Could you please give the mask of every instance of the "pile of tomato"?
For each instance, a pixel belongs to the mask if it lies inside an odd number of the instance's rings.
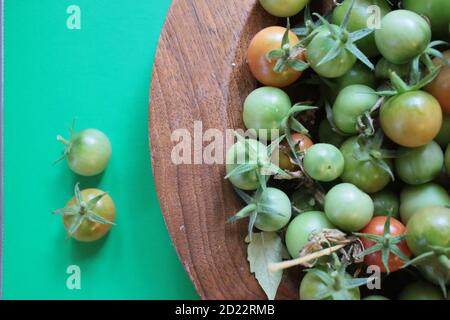
[[[255,35],[248,47],[247,58],[249,69],[261,86],[249,94],[243,105],[243,121],[250,134],[244,137],[237,135],[237,141],[226,154],[226,176],[247,205],[230,220],[249,218],[249,242],[255,233],[274,232],[281,237],[289,255],[295,261],[321,251],[320,258],[309,261],[299,285],[299,299],[396,299],[446,299],[450,277],[450,45],[450,0],[404,0],[400,3],[383,0],[338,0],[331,12],[320,15],[304,0],[259,0],[265,10],[288,25],[267,27]],[[371,291],[366,289],[368,269],[374,267],[381,272],[381,290]],[[402,283],[402,289],[391,291],[389,282]]]

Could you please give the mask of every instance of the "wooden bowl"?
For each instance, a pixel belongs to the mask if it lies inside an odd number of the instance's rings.
[[[194,123],[201,120],[203,132],[211,128],[222,130],[243,127],[242,116],[242,105],[246,97],[257,85],[246,64],[245,56],[248,45],[254,35],[263,28],[279,22],[264,11],[256,0],[174,0],[168,14],[160,40],[154,66],[151,87],[151,103],[149,109],[149,128],[152,164],[157,192],[166,223],[177,252],[199,295],[204,299],[265,299],[265,295],[249,270],[244,240],[246,233],[246,222],[225,224],[226,219],[243,206],[228,181],[224,180],[224,165],[191,164],[174,165],[171,160],[172,149],[179,141],[172,141],[171,136],[175,129],[186,129],[194,136]],[[297,299],[300,274],[298,270],[286,272],[277,299]],[[323,1],[325,7],[329,8],[333,1]]]

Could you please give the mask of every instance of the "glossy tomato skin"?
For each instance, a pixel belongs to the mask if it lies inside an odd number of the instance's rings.
[[[433,61],[435,65],[440,65],[441,69],[438,76],[431,83],[425,87],[425,90],[435,97],[439,102],[441,106],[444,113],[450,114],[450,67],[440,59],[436,58]],[[450,50],[444,51],[444,55],[448,63],[450,63]],[[449,8],[450,6],[450,0],[449,3]],[[450,7],[449,10],[450,13]]]
[[[367,28],[369,19],[373,17],[373,12],[368,8],[374,5],[379,8],[380,18],[382,18],[391,11],[389,4],[384,0],[356,0],[352,11],[347,29],[351,32]],[[356,42],[356,44],[361,51],[368,57],[373,57],[378,56],[379,52],[376,46],[374,33]],[[336,25],[340,25],[344,19],[345,15],[351,4],[352,0],[345,0],[333,10],[332,23]]]
[[[111,224],[102,224],[90,221],[87,218],[80,226],[72,236],[75,239],[82,242],[92,242],[98,240],[103,237],[108,233],[112,226]],[[116,211],[114,203],[111,197],[106,193],[96,204],[92,211],[98,215],[106,219],[111,222],[115,222]],[[82,199],[87,202],[97,196],[105,193],[104,191],[97,189],[86,189],[81,191]],[[77,216],[72,216],[64,215],[63,220],[65,229],[68,230]],[[74,196],[66,205],[65,208],[74,207],[76,204],[76,200]]]
[[[332,87],[325,86],[325,93],[330,102],[333,103],[336,99],[339,93],[345,88],[352,85],[364,85],[369,87],[373,89],[376,87],[376,78],[373,72],[366,66],[361,62],[357,61],[350,70],[341,77],[329,80]]]
[[[424,51],[430,42],[431,38],[431,30],[426,20],[419,15],[413,12],[405,10],[396,10],[387,14],[381,21],[381,28],[375,30],[375,39],[377,47],[381,54],[389,61],[395,64],[404,64],[410,62]]]
[[[313,70],[319,75],[326,78],[337,78],[342,76],[349,71],[356,62],[356,58],[353,54],[346,50],[343,50],[337,57],[330,61],[320,65],[317,65],[335,45],[336,41],[332,37],[329,30],[321,26],[318,32],[307,46],[306,51],[306,58]],[[338,30],[338,26],[332,24],[332,28]]]
[[[414,186],[410,186],[403,189],[400,196],[400,211],[401,221],[406,225],[411,218],[420,209],[437,206],[445,206],[450,205],[450,198],[447,192],[444,188],[439,185],[432,183],[422,184],[424,185]]]
[[[333,145],[338,148],[343,144],[346,138],[345,137],[340,135],[334,131],[333,130],[328,120],[324,119],[320,124],[318,133],[320,142]]]
[[[381,109],[380,114],[380,120],[381,126],[386,135],[393,141],[401,146],[410,147],[420,147],[432,141],[438,134],[442,126],[443,116],[439,103],[434,97],[427,93],[422,91],[414,91],[401,94],[388,99]]]
[[[355,158],[355,153],[360,147],[358,141],[358,137],[351,137],[341,147],[340,149],[344,157],[344,162],[345,164],[343,173],[340,178],[345,182],[351,183],[365,192],[370,193],[378,192],[388,185],[391,180],[390,175],[370,161],[362,161]],[[384,161],[392,168],[393,166],[392,162],[389,158]]]
[[[444,163],[444,155],[440,146],[436,142],[433,141],[421,147],[415,148],[400,148],[399,151],[400,156],[395,159],[395,173],[406,183],[412,185],[418,185],[430,182],[436,178],[440,173]]]
[[[437,247],[444,249],[444,250],[450,248],[450,209],[443,207],[429,207],[418,210],[409,221],[407,225],[408,232],[407,233],[407,244],[413,254],[417,256],[430,251]],[[450,252],[446,254],[450,258]]]
[[[441,286],[450,283],[450,270],[448,266],[450,259],[450,252],[448,251],[450,247],[450,209],[443,207],[429,207],[418,210],[414,216],[409,221],[407,225],[407,241],[408,245],[416,257],[433,250],[435,254],[420,261],[418,267],[422,274],[430,281]]]
[[[238,166],[245,163],[256,164],[258,160],[268,163],[270,160],[267,154],[267,147],[261,143],[253,139],[249,139],[250,145],[257,151],[256,155],[250,154],[250,156],[246,156],[249,150],[243,142],[239,141],[232,146],[228,151],[226,155],[226,172],[228,174]],[[230,176],[229,179],[232,184],[238,188],[249,191],[252,190],[256,190],[259,186],[259,182],[256,171],[256,170]]]
[[[288,226],[285,238],[288,251],[292,258],[298,258],[300,252],[303,248],[309,241],[311,234],[315,232],[319,232],[325,229],[333,229],[335,228],[331,222],[329,221],[324,212],[316,211],[312,211],[308,212],[305,212],[299,215],[292,220]]]
[[[347,134],[358,134],[357,122],[358,118],[366,112],[370,111],[378,101],[379,97],[374,89],[364,85],[351,85],[342,90],[337,97],[333,106],[333,119],[337,128],[341,131]]]
[[[70,149],[67,155],[68,164],[71,170],[80,175],[85,176],[94,176],[99,174],[105,170],[110,159],[112,151],[110,140],[108,138],[104,133],[96,129],[86,129],[77,133],[70,141]]]
[[[360,300],[360,292],[359,288],[347,289],[336,289],[327,285],[319,277],[312,273],[307,273],[302,279],[299,292],[300,300],[320,300],[321,296],[324,292],[345,294],[347,296],[347,300]],[[352,276],[346,272],[345,278],[349,280],[352,279]],[[327,299],[328,301],[331,297]]]
[[[247,61],[250,69],[254,77],[263,85],[277,87],[285,87],[293,83],[300,78],[302,72],[296,71],[291,68],[285,68],[284,72],[278,73],[273,71],[276,61],[274,60],[268,62],[266,55],[273,50],[280,49],[282,41],[286,28],[275,26],[264,29],[255,35],[251,42],[247,52]],[[289,40],[291,47],[299,42],[298,37],[293,33],[289,32]],[[303,60],[303,54],[297,58]]]
[[[379,216],[373,218],[365,228],[361,230],[361,233],[382,236],[384,233],[384,228],[387,218],[386,216]],[[379,251],[372,254],[367,255],[364,257],[364,261],[367,266],[375,265],[379,267],[382,273],[387,271],[382,261],[381,252]],[[406,233],[406,228],[402,223],[394,218],[391,218],[390,225],[390,235],[393,237],[403,235]],[[394,272],[398,270],[406,263],[393,253],[390,253],[388,263],[389,271]],[[405,256],[410,257],[411,253],[405,241],[403,241],[396,245],[402,251]],[[363,244],[365,249],[367,249],[375,245],[376,243],[366,238],[362,238],[360,239]]]
[[[444,284],[449,285],[450,283],[450,270],[444,266],[439,262],[439,258],[436,256],[431,256],[422,261],[418,263],[417,267],[420,272],[425,279],[430,282],[436,285],[440,285]]]
[[[335,147],[332,145],[319,143],[306,150],[303,164],[305,170],[310,177],[318,181],[329,182],[338,178],[342,173],[344,169],[344,158],[341,152]]]
[[[416,282],[410,284],[403,289],[399,296],[399,300],[443,300],[442,294],[439,289],[426,282]]]
[[[271,214],[260,211],[257,216],[255,224],[255,227],[262,231],[271,232],[277,231],[287,225],[291,217],[291,203],[289,197],[282,191],[278,189],[274,188],[267,188],[262,194],[258,202],[258,203],[267,207],[270,207],[278,212],[278,215]]]
[[[325,200],[325,212],[329,220],[340,229],[349,232],[359,231],[367,225],[373,217],[374,207],[373,202],[369,195],[363,192],[354,185],[347,183],[343,183],[333,187],[327,194]]]
[[[291,135],[292,140],[296,147],[296,152],[302,152],[308,149],[314,145],[313,141],[306,135],[304,134],[294,132]],[[298,166],[292,163],[289,156],[290,152],[279,152],[279,167],[284,170],[295,171],[293,170],[298,170]],[[290,151],[289,143],[285,140],[280,144],[286,149]]]
[[[402,0],[403,8],[428,17],[434,37],[444,39],[448,38],[449,34],[450,13],[450,2],[446,0]]]
[[[265,10],[272,15],[279,17],[290,17],[295,15],[299,13],[309,2],[309,0],[259,0],[260,3]]]
[[[440,131],[438,135],[435,139],[435,140],[440,146],[444,148],[449,144],[450,144],[450,114],[444,114],[443,123]]]
[[[399,197],[392,191],[386,189],[371,195],[372,199],[374,203],[374,216],[385,216],[389,215],[394,218],[399,219],[399,210],[400,204]]]
[[[287,115],[292,105],[290,98],[283,90],[273,87],[262,87],[251,92],[244,102],[244,108],[243,117],[244,123],[247,129],[251,129],[256,131],[257,136],[265,140],[270,140],[284,133],[280,126],[282,121]]]

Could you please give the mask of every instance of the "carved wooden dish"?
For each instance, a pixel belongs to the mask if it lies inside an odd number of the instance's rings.
[[[171,135],[174,130],[184,128],[193,133],[195,121],[202,121],[204,131],[210,128],[216,128],[224,131],[228,128],[243,128],[242,117],[242,104],[246,97],[258,84],[251,75],[246,64],[245,55],[249,42],[259,30],[279,22],[260,7],[257,0],[173,0],[160,40],[153,72],[149,113],[149,127],[152,163],[158,197],[168,229],[179,256],[202,299],[265,299],[265,295],[249,270],[244,239],[246,234],[246,223],[224,224],[227,218],[243,206],[230,183],[224,179],[224,165],[174,165],[171,160],[172,149],[176,143],[171,141]],[[297,299],[300,273],[295,270],[286,273],[280,288],[277,299]],[[331,2],[323,1],[328,8]]]

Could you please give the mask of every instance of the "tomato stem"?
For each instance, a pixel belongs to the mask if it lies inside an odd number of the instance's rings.
[[[62,143],[67,146],[68,145],[71,143],[60,135],[57,136],[57,141],[61,142]]]
[[[280,271],[286,269],[304,264],[317,259],[324,256],[327,256],[347,246],[347,244],[341,244],[335,246],[318,251],[302,257],[291,260],[275,263],[271,263],[268,267],[269,271],[274,272]]]

